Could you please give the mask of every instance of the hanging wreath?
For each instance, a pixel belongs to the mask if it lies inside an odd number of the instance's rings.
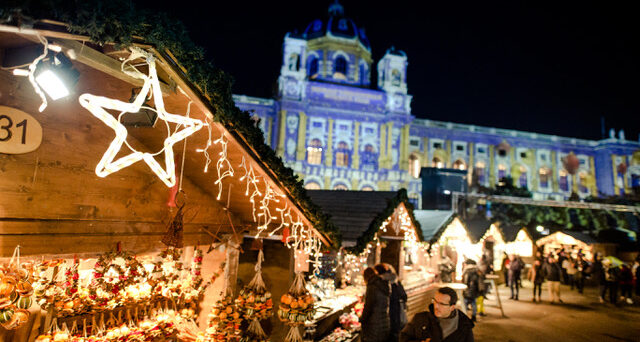
[[[98,309],[106,307],[109,301],[119,296],[120,292],[124,290],[126,286],[133,285],[147,277],[147,273],[143,265],[132,254],[122,251],[112,251],[104,254],[99,257],[94,267],[92,286],[89,287],[89,297],[96,302]],[[125,267],[122,267],[114,262],[117,258],[122,258],[125,262]]]

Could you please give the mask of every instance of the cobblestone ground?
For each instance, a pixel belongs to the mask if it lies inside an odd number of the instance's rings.
[[[480,317],[474,331],[475,341],[511,341],[515,342],[572,341],[640,341],[640,298],[636,296],[634,305],[619,302],[616,306],[610,304],[601,304],[598,299],[597,290],[593,288],[586,288],[583,296],[576,291],[570,291],[568,286],[562,286],[561,298],[565,303],[551,305],[548,300],[548,288],[543,284],[542,303],[532,303],[532,283],[524,282],[525,289],[521,289],[519,301],[509,300],[510,292],[508,288],[503,285],[499,286],[500,293],[506,318],[501,317],[496,298],[495,291],[489,295],[490,300],[485,301],[485,310],[488,316]]]

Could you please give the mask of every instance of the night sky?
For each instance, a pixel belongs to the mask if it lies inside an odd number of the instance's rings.
[[[638,102],[640,69],[639,28],[636,8],[615,2],[586,2],[456,1],[407,1],[341,0],[346,16],[351,17],[359,27],[364,27],[371,43],[375,64],[390,46],[406,51],[409,60],[408,77],[409,93],[413,95],[412,112],[416,117],[590,139],[601,139],[601,117],[605,116],[606,136],[610,128],[624,129],[627,140],[638,140],[640,106]],[[185,23],[196,43],[206,49],[207,57],[235,78],[233,93],[262,97],[273,97],[280,68],[284,33],[296,30],[301,31],[315,18],[326,19],[330,1],[257,1],[253,3],[242,1],[211,1],[206,9],[198,1],[184,0],[165,4],[138,0],[138,6],[166,12]]]

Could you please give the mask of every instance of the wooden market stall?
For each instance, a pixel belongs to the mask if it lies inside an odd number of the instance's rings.
[[[536,245],[543,248],[544,255],[562,250],[571,254],[575,258],[580,251],[585,256],[587,260],[592,260],[594,254],[597,253],[604,256],[611,255],[615,255],[616,249],[616,244],[607,242],[602,242],[584,233],[574,231],[565,230],[561,231],[558,231],[547,236],[541,238],[536,241]]]
[[[410,298],[412,297],[414,288],[421,284],[423,274],[421,271],[426,263],[419,230],[410,208],[406,191],[403,189],[397,192],[351,191],[333,190],[309,190],[308,194],[331,218],[342,234],[343,248],[339,262],[336,283],[354,284],[360,295],[365,294],[362,279],[362,272],[365,267],[381,263],[387,263],[394,267]]]
[[[525,262],[532,263],[535,256],[536,249],[537,249],[532,237],[526,227],[511,226],[505,225],[500,225],[500,230],[503,234],[504,239],[506,244],[505,251],[508,255],[514,254],[522,257]]]
[[[212,68],[209,75],[196,74],[196,69],[183,67],[178,57],[189,58],[185,50],[172,51],[146,43],[143,37],[134,37],[134,43],[126,48],[107,43],[97,44],[88,36],[70,33],[67,25],[49,20],[32,20],[28,28],[20,26],[20,20],[0,26],[0,215],[0,264],[8,264],[17,245],[22,259],[37,263],[42,260],[61,259],[77,268],[80,285],[73,283],[77,290],[116,268],[105,253],[125,251],[158,262],[157,255],[169,245],[186,248],[173,262],[189,264],[192,259],[199,259],[202,276],[209,280],[226,262],[225,277],[230,288],[235,288],[241,251],[246,250],[242,236],[282,238],[289,246],[270,244],[265,253],[277,254],[277,264],[266,262],[265,267],[279,276],[267,279],[267,285],[273,285],[274,306],[292,279],[295,266],[293,250],[317,253],[322,246],[338,243],[319,210],[303,194],[301,186],[268,146],[264,145],[260,131],[253,124],[248,114],[239,111],[234,105],[223,73]],[[0,337],[16,341],[31,341],[51,324],[51,316],[63,312],[57,308],[46,313],[48,323],[39,323],[41,309],[35,304],[30,307],[29,323],[16,330],[0,329]],[[200,307],[199,323],[204,324],[224,285],[219,280],[208,288]],[[48,71],[62,71],[75,76],[78,81],[47,88]],[[286,331],[278,319],[272,318],[273,337],[283,341]],[[132,281],[143,276],[132,272],[129,264],[120,276]],[[201,256],[194,248],[200,245],[212,252]],[[122,291],[115,282],[107,287],[116,294]],[[180,42],[167,42],[155,39],[165,46],[179,46]],[[100,272],[93,268],[103,260],[107,265]],[[246,284],[247,272],[241,271],[240,278]],[[56,265],[51,276],[65,269]],[[65,85],[70,88],[68,94],[60,93]],[[303,240],[315,242],[303,246]]]

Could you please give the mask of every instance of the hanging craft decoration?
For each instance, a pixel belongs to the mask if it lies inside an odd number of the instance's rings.
[[[271,294],[267,289],[262,277],[262,263],[264,260],[263,250],[259,250],[258,256],[258,260],[254,268],[256,273],[250,283],[241,290],[236,301],[237,306],[242,310],[244,319],[251,321],[248,329],[243,335],[241,342],[259,342],[269,340],[259,321],[264,319],[268,319],[272,314],[273,310],[273,304]]]
[[[186,202],[183,202],[179,207],[176,213],[173,218],[169,223],[167,227],[167,231],[161,240],[167,247],[182,248],[184,244],[183,243],[184,219],[184,209]]]
[[[231,290],[228,287],[223,293],[221,299],[217,301],[212,311],[209,316],[209,329],[207,329],[207,334],[214,342],[233,341],[239,341],[241,334],[240,326],[242,322],[241,312],[235,303]]]
[[[32,296],[34,291],[30,281],[30,272],[20,262],[20,246],[17,246],[7,267],[0,268],[0,323],[6,330],[13,330],[18,328],[28,321],[30,314],[28,310],[32,304]]]
[[[135,99],[133,103],[126,102],[85,93],[79,97],[80,104],[115,131],[116,136],[96,167],[96,174],[100,177],[105,177],[137,162],[143,160],[160,179],[169,187],[173,187],[176,181],[173,145],[201,129],[204,125],[202,121],[183,116],[168,113],[165,109],[160,85],[156,70],[155,58],[153,54],[136,47],[131,47],[132,54],[122,62],[121,68],[124,73],[130,76],[144,81],[142,89]],[[153,97],[156,111],[159,119],[164,121],[169,131],[169,122],[176,124],[176,131],[165,138],[162,150],[153,154],[135,150],[126,142],[127,130],[120,120],[124,113],[136,113],[142,108],[146,99],[151,92]],[[134,59],[143,58],[150,69],[147,76],[130,64]],[[125,143],[132,153],[113,161]],[[164,168],[156,161],[155,156],[164,153]],[[116,110],[120,112],[117,119],[104,109]],[[178,127],[184,127],[178,131]]]
[[[316,311],[313,297],[306,288],[303,273],[298,272],[288,292],[281,297],[281,301],[278,312],[278,318],[291,327],[289,332],[285,341],[290,342],[301,342],[302,340],[298,326],[303,325],[306,320],[312,320]]]

